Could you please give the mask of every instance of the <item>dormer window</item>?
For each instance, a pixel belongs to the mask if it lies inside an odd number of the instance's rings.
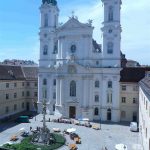
[[[76,51],[76,45],[73,44],[73,46],[72,44],[70,49],[72,53],[75,53]]]

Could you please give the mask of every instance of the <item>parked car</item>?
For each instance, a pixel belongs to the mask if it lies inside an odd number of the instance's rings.
[[[23,137],[28,137],[29,136],[29,132],[27,131],[24,132],[20,135]]]
[[[130,125],[130,131],[137,132],[138,132],[139,128],[138,130],[138,123],[136,122],[131,122]]]
[[[74,133],[70,133],[70,137],[73,141],[74,139],[75,138],[79,138],[78,134]]]

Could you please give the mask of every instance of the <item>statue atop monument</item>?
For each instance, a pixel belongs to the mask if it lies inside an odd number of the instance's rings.
[[[47,1],[47,4],[51,4],[55,6],[57,5],[57,1],[55,0],[42,0],[42,2],[44,5]]]

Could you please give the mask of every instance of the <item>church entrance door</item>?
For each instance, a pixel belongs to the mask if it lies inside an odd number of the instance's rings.
[[[111,121],[111,109],[108,109],[107,112],[107,120],[110,121]]]
[[[69,118],[75,118],[76,116],[76,107],[74,106],[70,106],[69,109]]]

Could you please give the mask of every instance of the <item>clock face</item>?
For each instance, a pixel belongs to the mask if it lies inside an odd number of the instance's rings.
[[[76,51],[76,45],[71,45],[71,49],[70,49],[72,53],[75,53]]]

